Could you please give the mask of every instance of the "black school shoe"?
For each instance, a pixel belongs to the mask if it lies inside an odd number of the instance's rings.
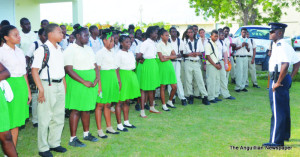
[[[120,133],[118,132],[111,132],[107,130],[106,129],[106,133],[111,134],[115,134],[116,135]]]
[[[194,102],[194,97],[192,96],[191,95],[188,99],[188,104],[193,104]]]
[[[162,108],[163,111],[168,111],[166,112],[170,111],[170,109],[164,110],[166,109]]]
[[[136,128],[134,125],[129,126],[124,124],[123,126],[127,128],[133,128],[131,129]]]
[[[172,103],[175,104],[176,100],[175,102],[175,99],[172,99]]]
[[[93,134],[89,133],[88,136],[85,136],[84,139],[85,140],[93,142],[98,142],[96,141],[100,140],[95,137],[91,135]]]
[[[276,144],[278,143],[265,143],[261,146],[269,147],[273,147],[284,146],[284,143]]]
[[[202,103],[205,105],[210,105],[210,101],[209,103],[208,99],[206,95],[202,100]]]
[[[187,105],[187,101],[188,100],[184,99],[182,100],[181,101],[183,106],[186,106]]]
[[[38,127],[38,123],[36,123],[32,125],[34,126],[32,127],[37,128]]]
[[[128,132],[128,129],[124,127],[123,130],[122,130],[118,128],[116,129],[123,132]]]
[[[215,101],[222,101],[222,99],[216,98],[215,97]]]
[[[235,100],[236,98],[235,97],[231,96],[228,97],[224,99]]]
[[[138,111],[140,111],[141,110],[140,105],[138,102],[135,106],[135,110]]]
[[[217,101],[215,100],[211,100],[208,102],[213,103],[217,103]]]
[[[245,88],[240,91],[247,92],[249,91]]]
[[[143,107],[147,110],[150,110],[150,106],[147,104]]]
[[[239,89],[238,90],[234,90],[239,93],[241,90]]]
[[[194,98],[199,99],[199,100],[203,98],[200,96],[194,96]]]
[[[253,87],[256,88],[261,88],[257,85],[253,84]]]
[[[51,148],[50,147],[50,151],[53,151],[63,153],[67,151],[67,149],[61,146],[57,146],[59,147]]]
[[[42,157],[53,157],[53,155],[49,150],[44,152],[39,152],[39,155]]]

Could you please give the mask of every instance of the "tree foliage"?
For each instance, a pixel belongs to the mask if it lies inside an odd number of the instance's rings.
[[[214,18],[216,21],[220,21],[222,23],[230,23],[230,21],[236,21],[241,24],[245,25],[254,24],[263,24],[271,22],[278,22],[283,14],[287,14],[282,10],[291,6],[296,6],[300,6],[299,0],[189,0],[190,7],[195,9],[196,15],[203,15],[206,19],[210,17]],[[299,7],[296,10],[300,11]]]

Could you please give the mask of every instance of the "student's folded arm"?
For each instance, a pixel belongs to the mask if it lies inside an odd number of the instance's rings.
[[[161,52],[159,52],[157,53],[159,58],[161,62],[164,62],[170,60],[169,58],[168,60],[168,56],[163,56]]]
[[[177,57],[177,56],[174,50],[172,50],[171,54],[170,58],[171,56],[171,59],[176,59]]]
[[[95,62],[94,66],[95,64],[95,68],[94,69],[96,74],[96,78],[94,82],[94,86],[96,86],[100,78],[99,74],[99,70],[97,65]]]
[[[73,69],[73,66],[71,65],[67,65],[64,67],[66,74],[67,74],[73,79],[78,82],[84,84],[86,81],[81,78]]]
[[[4,80],[10,77],[10,72],[5,68],[7,67],[3,66],[0,62],[0,81]]]

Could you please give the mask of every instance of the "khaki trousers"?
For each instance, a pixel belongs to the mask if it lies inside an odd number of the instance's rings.
[[[248,68],[251,78],[252,83],[255,85],[257,85],[256,71],[255,62],[252,64],[251,65],[252,57],[248,57]],[[249,85],[248,75],[248,71],[247,74],[247,75],[246,79],[247,77],[246,84],[247,85]]]
[[[235,66],[236,74],[235,72],[236,76],[236,83],[235,90],[241,90],[245,88],[246,80],[247,80],[248,66],[248,57],[237,57],[236,60],[236,68]]]

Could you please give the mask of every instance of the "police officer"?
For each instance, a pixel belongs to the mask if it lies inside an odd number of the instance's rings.
[[[271,27],[270,32],[270,39],[273,40],[272,55],[269,62],[270,82],[269,96],[272,113],[271,121],[270,138],[269,143],[262,144],[265,146],[284,146],[284,141],[288,141],[290,137],[290,122],[289,89],[291,86],[292,77],[297,73],[299,69],[300,64],[300,60],[296,54],[293,48],[288,43],[283,40],[285,28],[288,26],[286,24],[278,23],[268,23]],[[292,76],[288,72],[289,65],[293,65]]]

